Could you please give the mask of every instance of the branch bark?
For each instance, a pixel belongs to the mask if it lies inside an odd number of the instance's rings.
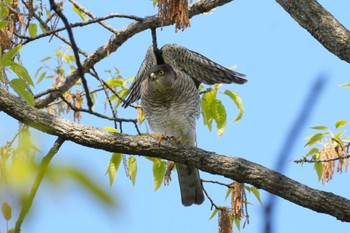
[[[342,221],[350,222],[350,200],[329,192],[322,191],[314,189],[293,180],[279,173],[262,166],[238,157],[229,157],[186,145],[174,145],[166,140],[160,143],[157,139],[147,136],[132,136],[125,134],[119,134],[113,133],[94,127],[80,124],[58,117],[49,114],[29,105],[4,89],[0,87],[0,109],[12,117],[41,131],[69,140],[81,145],[106,151],[155,157],[161,158],[193,166],[210,173],[220,175],[237,181],[241,183],[247,183],[281,197],[298,205],[308,208],[317,212],[328,214]]]
[[[328,50],[346,62],[350,63],[350,32],[331,14],[325,9],[315,0],[276,0],[293,18]]]
[[[125,28],[121,30],[116,34],[112,35],[109,41],[105,44],[90,54],[82,64],[82,70],[84,74],[92,67],[97,63],[112,53],[116,51],[123,43],[136,34],[145,30],[152,28],[156,28],[168,25],[161,25],[160,21],[158,16],[148,16],[139,21],[128,24]],[[76,83],[79,78],[78,72],[76,69],[72,74],[66,77],[66,81],[57,89],[57,91],[51,93],[44,98],[38,99],[36,101],[36,108],[43,108],[60,96],[63,93],[67,91]],[[233,0],[207,0],[205,1],[199,1],[192,4],[189,10],[189,16],[190,18],[196,15],[207,12],[214,8],[228,3]]]

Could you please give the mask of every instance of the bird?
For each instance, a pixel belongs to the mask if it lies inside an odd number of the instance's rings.
[[[160,50],[150,46],[136,76],[127,93],[123,104],[123,108],[140,99],[141,99],[141,105],[146,119],[152,131],[156,134],[174,138],[178,143],[194,146],[196,146],[196,121],[200,114],[200,96],[198,88],[201,83],[209,84],[222,83],[233,83],[242,84],[246,82],[245,75],[226,68],[198,53],[176,44],[166,44]],[[178,163],[176,165],[180,189],[181,201],[184,206],[189,206],[203,203],[205,199],[198,169],[187,165]]]

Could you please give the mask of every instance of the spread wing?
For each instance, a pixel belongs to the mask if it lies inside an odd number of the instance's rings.
[[[190,75],[194,79],[198,82],[202,82],[206,84],[225,83],[231,83],[242,84],[248,81],[242,77],[246,75],[230,70],[220,65],[206,57],[198,53],[176,44],[166,44],[161,48],[162,53],[162,57],[165,63],[171,65],[175,69],[180,70]]]
[[[155,55],[153,51],[153,47],[151,46],[150,46],[147,51],[145,57],[137,74],[133,82],[126,95],[127,97],[124,101],[123,105],[122,105],[124,108],[128,106],[132,103],[140,99],[141,95],[141,90],[140,92],[141,87],[141,83],[147,78],[150,68],[157,64],[157,60]]]

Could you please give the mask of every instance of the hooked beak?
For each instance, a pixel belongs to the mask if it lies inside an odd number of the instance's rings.
[[[151,81],[153,81],[159,78],[158,77],[155,73],[152,72],[150,75]]]

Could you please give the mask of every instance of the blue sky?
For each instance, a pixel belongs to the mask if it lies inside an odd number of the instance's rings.
[[[312,114],[285,163],[287,164],[284,174],[311,187],[329,191],[350,198],[350,191],[344,184],[348,182],[349,174],[336,175],[326,187],[319,182],[311,164],[302,166],[289,161],[299,158],[308,151],[304,149],[305,137],[314,132],[308,127],[316,125],[326,125],[332,127],[337,119],[348,119],[349,112],[346,103],[350,96],[350,90],[338,86],[349,81],[350,66],[329,52],[304,29],[297,24],[276,2],[256,0],[246,1],[238,0],[217,9],[211,14],[194,17],[191,21],[191,27],[182,32],[175,33],[173,25],[158,31],[158,44],[176,43],[198,52],[227,67],[237,65],[237,71],[247,74],[248,83],[241,86],[228,84],[227,88],[238,92],[243,99],[245,114],[239,124],[228,124],[224,135],[220,137],[203,126],[201,117],[198,121],[197,132],[198,146],[206,150],[228,155],[241,157],[273,169],[278,154],[284,142],[286,135],[298,113],[315,79],[321,74],[326,74],[327,80],[326,86]],[[44,188],[50,186],[46,184],[40,189],[30,216],[26,219],[22,232],[132,232],[217,232],[217,217],[208,222],[211,213],[209,200],[202,205],[186,208],[181,205],[176,174],[173,172],[173,180],[169,186],[153,191],[152,164],[147,160],[138,156],[138,173],[135,188],[120,167],[114,186],[109,190],[108,178],[105,173],[111,153],[87,148],[67,142],[52,161],[58,164],[73,164],[88,171],[93,179],[118,198],[118,207],[114,210],[106,210],[97,205],[94,199],[74,184],[69,182],[61,188],[63,192]],[[333,217],[317,213],[279,198],[274,221],[276,232],[339,232],[349,228],[349,224],[338,221]],[[147,48],[151,43],[150,31],[145,31],[128,40],[116,53],[112,54],[95,67],[102,75],[105,70],[116,66],[124,77],[134,77],[144,57]],[[157,11],[150,1],[140,0],[130,2],[125,0],[117,1],[80,1],[84,6],[100,16],[115,12],[141,16],[154,15]],[[23,49],[22,60],[32,76],[40,65],[39,60],[49,55],[62,44],[57,40],[48,45],[48,39],[43,39]],[[90,53],[108,41],[111,34],[94,26],[79,28],[74,30],[77,43],[81,48]],[[248,195],[250,222],[241,232],[262,232],[263,224],[263,208],[252,195]],[[350,2],[346,0],[323,1],[319,2],[332,13],[345,27],[350,28]],[[1,112],[0,115],[4,123],[0,123],[0,141],[9,140],[4,136],[13,134],[12,127],[16,127],[17,123]],[[230,205],[224,199],[226,190],[220,186],[205,184],[205,188],[219,205]],[[49,150],[55,138],[38,132],[37,139],[43,152]],[[100,127],[113,126],[111,122],[104,121],[84,115],[82,123]],[[225,96],[221,95],[229,114],[228,122],[232,122],[238,110]],[[124,27],[131,20],[113,19],[107,22],[118,28]],[[118,112],[120,117],[135,117],[135,112],[132,109]],[[64,12],[72,22],[79,20],[68,7]],[[201,173],[202,179],[216,179],[226,182],[230,182],[220,177]],[[133,126],[124,124],[124,133],[135,134]],[[261,190],[263,206],[267,192]],[[36,92],[46,87],[47,83],[38,86]],[[4,229],[1,220],[0,231]],[[45,50],[40,50],[41,46],[45,46]],[[98,107],[102,109],[102,102]]]

